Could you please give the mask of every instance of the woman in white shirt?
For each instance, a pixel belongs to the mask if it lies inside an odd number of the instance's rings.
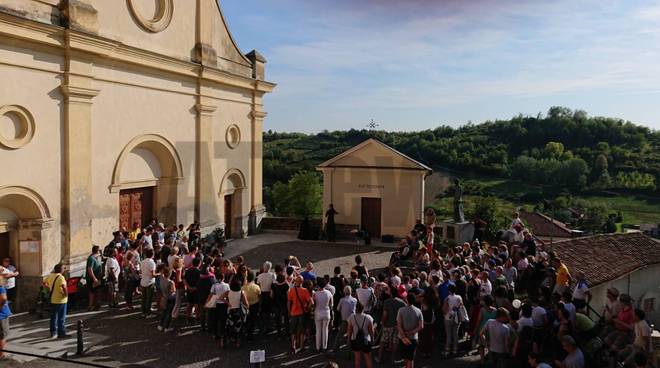
[[[373,288],[367,286],[367,282],[368,284],[368,279],[366,275],[363,275],[360,279],[361,287],[356,290],[356,295],[359,302],[361,304],[364,306],[364,312],[370,315],[371,310],[374,305],[376,300],[375,295]]]
[[[224,298],[228,305],[227,322],[227,332],[235,341],[236,347],[240,349],[240,339],[247,315],[248,300],[245,294],[241,289],[241,284],[235,277],[230,284],[230,290],[226,292]]]
[[[443,309],[443,313],[445,314],[444,327],[445,325],[446,341],[445,350],[447,354],[456,354],[458,347],[458,332],[460,325],[458,313],[459,313],[459,308],[464,304],[460,295],[455,295],[456,287],[453,283],[448,286],[449,294],[444,302]]]
[[[315,308],[314,311],[314,315],[316,330],[316,348],[318,352],[327,351],[329,329],[329,325],[331,318],[331,314],[333,299],[332,293],[328,290],[324,288],[326,283],[325,279],[321,278],[318,283],[319,290],[313,294],[313,299]]]
[[[228,302],[224,297],[230,290],[229,284],[224,281],[224,275],[221,273],[217,273],[216,277],[218,282],[212,285],[209,297],[209,299],[216,297],[216,303],[215,310],[211,311],[209,317],[213,316],[213,318],[209,318],[217,324],[214,329],[216,333],[215,335],[219,342],[221,348],[224,348],[224,338],[226,334],[226,329],[228,309]]]

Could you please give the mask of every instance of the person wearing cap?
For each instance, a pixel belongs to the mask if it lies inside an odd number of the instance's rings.
[[[8,337],[10,328],[9,325],[9,317],[11,316],[11,312],[9,306],[9,301],[7,296],[7,292],[5,288],[7,278],[2,274],[0,274],[0,360],[5,358],[4,350],[6,343],[6,338]]]

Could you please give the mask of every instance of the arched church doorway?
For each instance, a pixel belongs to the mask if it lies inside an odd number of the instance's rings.
[[[220,195],[224,202],[224,212],[225,236],[228,238],[236,238],[241,237],[246,233],[247,217],[243,212],[247,205],[244,204],[246,192],[245,178],[241,171],[237,169],[229,169],[226,173],[222,180],[221,184]]]
[[[163,137],[156,135],[144,135],[134,139],[123,149],[115,166],[111,191],[119,193],[119,212],[118,220],[120,228],[131,229],[135,223],[143,226],[153,218],[168,224],[177,224],[177,186],[183,175],[180,158],[172,144]]]

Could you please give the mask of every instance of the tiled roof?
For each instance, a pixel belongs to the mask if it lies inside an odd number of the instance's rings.
[[[544,214],[536,212],[528,212],[522,211],[520,216],[531,230],[534,235],[544,237],[549,237],[570,238],[572,235],[571,229],[565,224],[557,220],[554,220]]]
[[[599,235],[577,238],[556,242],[551,246],[546,245],[546,249],[551,247],[567,266],[572,276],[578,271],[584,272],[588,283],[593,286],[616,279],[646,266],[660,264],[660,242],[639,232]]]

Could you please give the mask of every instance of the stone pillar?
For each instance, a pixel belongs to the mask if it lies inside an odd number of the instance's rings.
[[[248,221],[248,234],[253,234],[257,232],[259,228],[261,220],[265,214],[266,210],[263,204],[263,130],[263,121],[267,114],[263,109],[263,99],[264,91],[260,90],[260,81],[265,80],[265,67],[266,59],[255,50],[254,50],[245,55],[252,63],[253,72],[251,77],[255,79],[255,88],[252,95],[251,130],[251,174],[250,191],[251,208]]]
[[[263,123],[266,113],[262,111],[253,111],[251,114],[252,121],[251,128],[251,143],[252,147],[251,154],[251,175],[250,190],[251,208],[248,223],[248,234],[253,234],[257,232],[262,219],[265,215],[266,209],[263,203],[263,196],[262,192],[263,188]]]
[[[200,222],[203,229],[212,227],[218,224],[220,221],[217,202],[217,189],[214,184],[213,165],[214,150],[213,129],[213,114],[217,107],[201,103],[196,104],[197,118],[196,157],[196,174],[195,181],[196,185],[195,208],[195,219]]]
[[[92,59],[90,55],[82,53],[72,48],[72,31],[67,29],[65,33],[65,71],[61,87],[61,91],[64,97],[63,137],[65,166],[62,210],[63,236],[63,261],[73,275],[77,274],[84,270],[84,261],[92,246],[92,238],[91,219],[93,215],[92,206],[92,153],[91,140],[92,118],[92,99],[99,93],[98,89],[93,88],[93,74]]]

